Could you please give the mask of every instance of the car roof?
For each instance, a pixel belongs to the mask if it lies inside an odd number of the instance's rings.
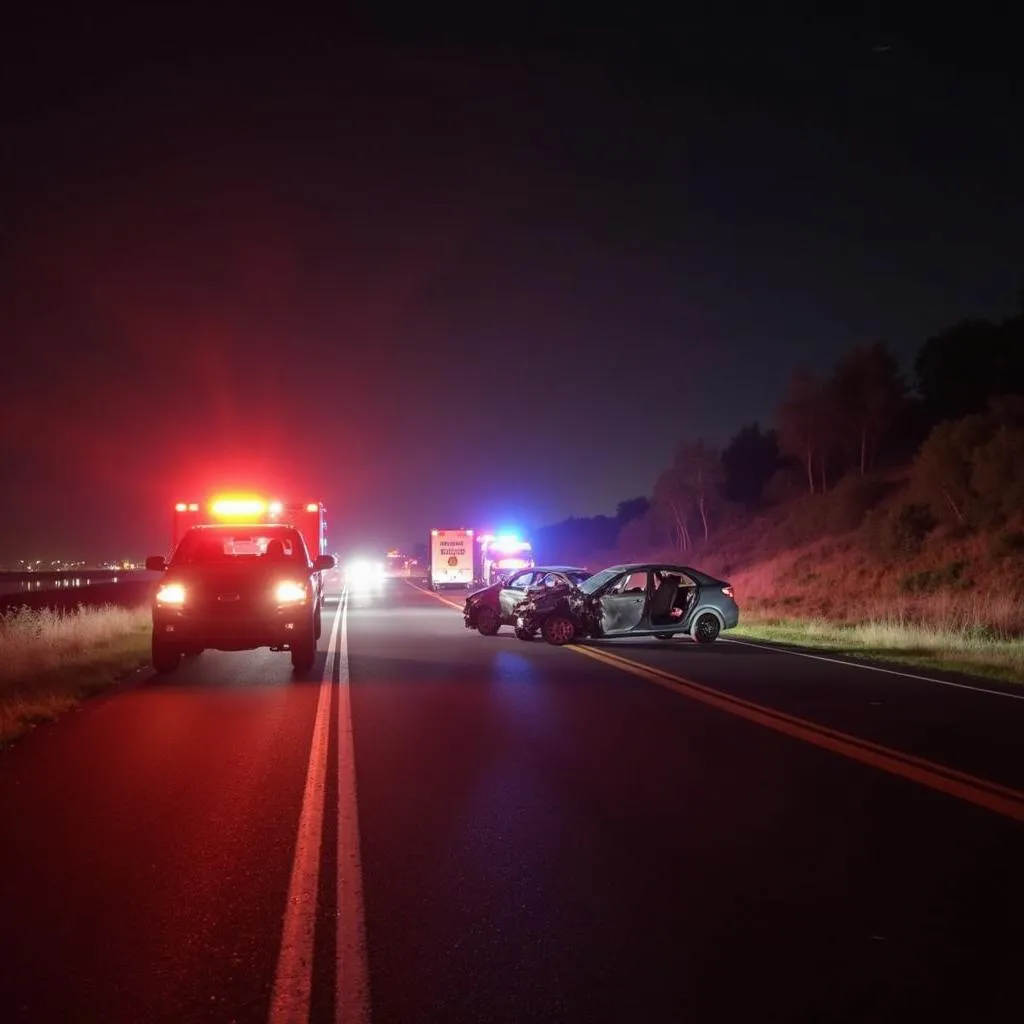
[[[619,572],[629,572],[657,570],[689,575],[699,580],[716,580],[717,578],[707,573],[690,566],[685,566],[669,563],[654,561],[639,563],[629,563],[606,567],[606,571],[613,570]]]
[[[532,571],[541,572],[591,572],[586,567],[566,565],[539,565],[531,567]],[[521,571],[530,571],[525,569]]]

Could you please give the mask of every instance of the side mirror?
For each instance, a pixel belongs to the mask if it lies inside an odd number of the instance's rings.
[[[164,556],[158,556],[150,556],[146,558],[145,565],[146,570],[162,572],[166,570],[167,567]]]
[[[321,571],[336,569],[337,562],[336,558],[331,555],[319,555],[314,562],[314,571]]]

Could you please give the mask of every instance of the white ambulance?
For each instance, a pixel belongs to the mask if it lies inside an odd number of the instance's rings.
[[[433,529],[431,533],[429,583],[432,590],[437,590],[443,587],[470,587],[474,581],[475,552],[474,547],[474,531],[470,529]]]

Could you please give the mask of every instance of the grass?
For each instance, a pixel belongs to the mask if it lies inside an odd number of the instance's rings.
[[[960,673],[1024,684],[1024,637],[1003,625],[993,624],[1007,621],[1004,608],[994,607],[987,615],[985,605],[979,602],[973,607],[948,603],[945,617],[930,617],[917,605],[907,608],[891,604],[860,620],[842,622],[822,617],[796,618],[782,610],[763,605],[744,613],[743,624],[727,635],[828,650],[846,656],[893,662],[918,668]]]
[[[71,613],[23,608],[0,615],[0,744],[8,742],[38,723],[51,720],[85,698],[115,683],[128,672],[148,662],[151,620],[148,606],[131,609],[108,605],[100,607],[81,606]]]

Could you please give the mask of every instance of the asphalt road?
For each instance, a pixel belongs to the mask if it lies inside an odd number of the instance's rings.
[[[0,754],[0,908],[4,949],[0,965],[0,1019],[45,1022],[430,1022],[1007,1021],[1019,1018],[1024,937],[1024,689],[949,685],[736,643],[622,642],[567,649],[468,632],[454,607],[400,579],[354,594],[328,618],[315,671],[297,680],[286,654],[206,652],[170,678],[148,674]]]

